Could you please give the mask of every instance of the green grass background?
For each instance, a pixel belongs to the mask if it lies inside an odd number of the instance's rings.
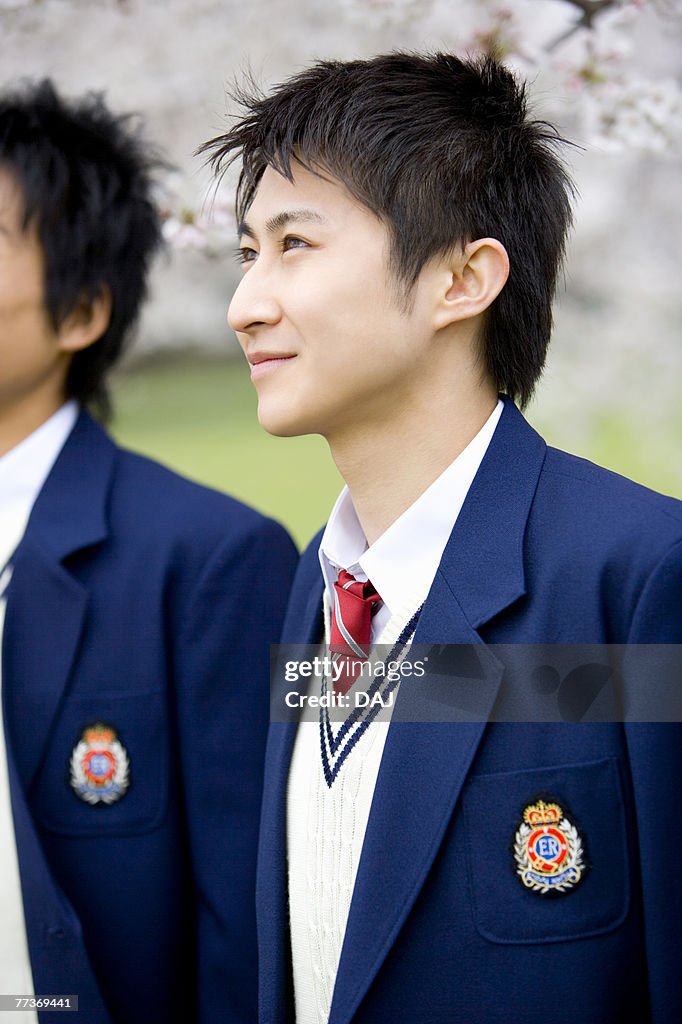
[[[272,438],[257,423],[256,402],[246,366],[240,359],[185,355],[151,360],[118,373],[113,382],[114,416],[111,426],[115,437],[123,445],[150,456],[193,479],[232,494],[284,523],[302,547],[325,521],[342,484],[322,437]],[[576,453],[661,491],[682,497],[682,409],[664,436],[652,436],[644,424],[630,422],[625,413],[612,413],[595,421],[589,437]],[[570,449],[556,424],[549,422],[541,407],[528,418],[551,444]]]

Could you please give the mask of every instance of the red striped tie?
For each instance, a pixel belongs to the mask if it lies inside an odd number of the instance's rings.
[[[334,601],[331,626],[330,651],[335,663],[342,661],[342,670],[337,678],[338,669],[335,669],[334,688],[336,692],[345,694],[360,676],[361,666],[367,659],[370,645],[372,616],[378,609],[382,599],[370,582],[363,583],[356,580],[350,573],[342,569],[334,586]]]

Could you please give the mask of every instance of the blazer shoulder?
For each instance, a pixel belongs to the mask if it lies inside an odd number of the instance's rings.
[[[322,575],[319,558],[319,548],[324,531],[324,527],[315,534],[302,553],[300,558],[294,586],[299,586],[304,590],[308,590],[322,579]]]
[[[673,543],[682,537],[682,501],[655,491],[589,461],[548,446],[540,483],[557,494],[561,491],[572,514],[606,518],[612,531],[636,529],[666,537]]]
[[[191,538],[195,545],[203,538],[204,545],[215,544],[223,540],[244,541],[255,536],[266,539],[278,548],[296,550],[288,533],[282,525],[229,495],[189,479],[145,456],[117,447],[111,491],[110,503],[112,518],[130,518],[130,509],[137,509],[137,529],[151,530],[158,534],[171,533],[177,536]]]
[[[608,607],[612,622],[619,624],[618,635],[623,633],[623,623],[630,624],[642,598],[658,579],[666,583],[665,594],[655,604],[657,616],[669,615],[674,603],[669,596],[675,592],[682,570],[682,502],[658,493],[580,458],[549,448],[547,452],[527,526],[527,549],[544,581],[543,588],[550,574],[562,580],[562,593],[576,592],[598,594],[603,608]],[[660,586],[656,586],[656,593],[664,594]],[[658,635],[650,630],[648,636]]]

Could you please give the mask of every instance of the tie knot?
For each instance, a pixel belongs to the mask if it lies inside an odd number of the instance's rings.
[[[343,595],[349,593],[356,597],[368,602],[372,605],[378,604],[381,599],[371,581],[362,582],[355,579],[355,577],[344,569],[340,569],[338,575],[335,588],[339,593],[343,602]]]

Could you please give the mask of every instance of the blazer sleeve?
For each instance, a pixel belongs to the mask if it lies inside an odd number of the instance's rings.
[[[682,919],[682,884],[679,867],[682,844],[682,723],[668,720],[656,722],[625,722],[636,810],[647,959],[652,1016],[652,1024],[676,1024],[682,1003],[682,956],[679,943],[679,932]],[[643,686],[659,686],[662,673],[665,685],[679,686],[682,675],[682,545],[680,541],[665,554],[649,577],[639,599],[629,636],[630,645],[646,645],[632,651],[632,657],[645,667],[640,676],[655,674],[656,678],[640,678],[631,682]]]
[[[175,700],[189,854],[195,888],[198,1012],[198,1024],[252,1024],[257,1018],[257,955],[255,921],[255,865],[262,784],[264,749],[269,716],[269,645],[278,641],[297,555],[290,538],[279,525],[260,517],[236,540],[232,535],[215,546],[185,606],[185,619],[174,636]]]

